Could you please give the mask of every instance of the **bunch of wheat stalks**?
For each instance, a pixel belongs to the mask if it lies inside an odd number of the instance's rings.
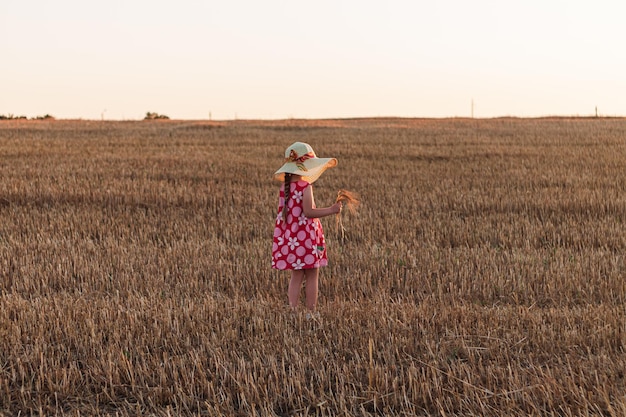
[[[358,194],[345,190],[339,190],[337,197],[336,202],[341,202],[348,210],[352,214],[354,214],[360,202]],[[345,228],[342,221],[341,213],[337,213],[336,218],[336,229],[340,230],[342,242],[345,238]]]

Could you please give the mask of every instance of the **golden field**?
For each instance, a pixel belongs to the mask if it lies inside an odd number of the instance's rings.
[[[626,415],[626,161],[626,120],[622,119],[388,119],[197,122],[187,121],[100,122],[78,121],[0,121],[0,415],[224,416],[512,415]],[[289,312],[286,295],[289,273],[271,270],[271,243],[279,186],[270,177],[282,163],[283,150],[294,141],[310,142],[319,156],[335,156],[340,162],[314,185],[318,206],[333,204],[339,188],[359,192],[362,202],[356,215],[343,214],[344,238],[331,217],[323,218],[330,265],[320,271],[319,321]]]

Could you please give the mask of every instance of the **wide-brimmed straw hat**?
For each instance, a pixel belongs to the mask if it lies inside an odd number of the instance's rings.
[[[284,181],[284,174],[287,173],[299,175],[307,182],[312,183],[317,180],[326,169],[337,165],[337,160],[334,158],[318,158],[310,145],[306,143],[296,142],[286,149],[284,164],[280,169],[275,172],[273,178],[279,181]]]

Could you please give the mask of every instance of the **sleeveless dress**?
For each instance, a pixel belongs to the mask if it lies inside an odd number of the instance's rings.
[[[286,221],[283,220],[282,214],[284,203],[284,185],[280,188],[278,212],[275,223],[272,252],[272,268],[280,270],[297,270],[317,268],[328,265],[325,241],[322,226],[319,218],[307,218],[303,212],[303,193],[306,187],[312,186],[308,182],[302,180],[290,183],[290,197],[288,203],[288,213]]]

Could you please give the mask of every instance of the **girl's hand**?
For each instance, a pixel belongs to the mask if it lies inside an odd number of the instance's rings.
[[[338,202],[331,206],[331,209],[334,214],[338,214],[342,211],[343,205],[341,202]]]

